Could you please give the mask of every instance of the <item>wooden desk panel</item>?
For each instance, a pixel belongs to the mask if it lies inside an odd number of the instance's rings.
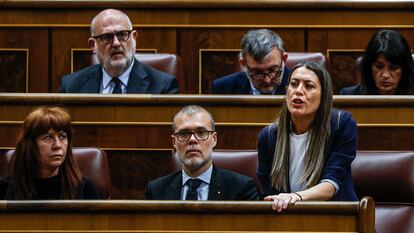
[[[75,95],[43,94],[0,94],[0,147],[10,147],[14,146],[20,125],[33,107],[44,105],[58,105],[66,108],[70,111],[75,131],[74,146],[96,146],[104,148],[121,149],[171,149],[170,139],[172,119],[175,113],[184,106],[190,104],[197,104],[203,106],[213,114],[219,135],[219,143],[217,148],[226,149],[255,149],[258,132],[265,126],[273,122],[280,110],[283,96],[260,97],[248,96],[220,96],[208,95],[204,96],[194,95],[125,95],[118,97],[107,95]],[[351,112],[358,125],[359,135],[359,149],[391,150],[414,149],[413,145],[408,139],[413,137],[414,117],[414,97],[406,96],[353,96],[335,96],[334,105],[338,108]],[[393,135],[393,141],[388,135]]]
[[[33,202],[0,201],[0,232],[32,232],[36,231],[61,232],[94,232],[98,231],[111,232],[236,232],[259,232],[263,231],[282,232],[362,232],[373,233],[375,223],[374,212],[375,205],[372,199],[366,198],[358,202],[305,202],[296,204],[283,213],[277,214],[271,210],[271,202],[212,202],[152,201],[44,201]]]
[[[212,112],[216,122],[218,137],[217,149],[255,149],[257,144],[257,136],[261,129],[272,122],[280,110],[283,97],[278,96],[268,97],[238,96],[226,97],[222,96],[174,95],[169,96],[149,95],[125,95],[116,97],[109,95],[17,94],[0,94],[0,153],[15,146],[17,137],[21,124],[27,115],[34,107],[43,105],[62,106],[69,110],[73,118],[74,132],[73,146],[94,147],[103,148],[108,154],[112,178],[114,199],[142,199],[147,182],[170,172],[169,164],[172,147],[170,138],[171,130],[171,122],[174,115],[182,107],[188,104],[197,104],[205,107]],[[341,109],[351,111],[358,124],[358,150],[414,150],[414,145],[411,140],[414,136],[414,97],[404,96],[385,97],[381,96],[370,97],[366,96],[354,97],[335,96],[335,106]],[[137,179],[144,182],[135,182]]]

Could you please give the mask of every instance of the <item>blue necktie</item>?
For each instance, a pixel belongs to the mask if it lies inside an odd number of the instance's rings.
[[[187,191],[186,200],[198,200],[198,196],[197,189],[201,184],[203,182],[199,179],[189,179],[187,182],[187,184],[189,188]]]
[[[111,81],[115,83],[115,86],[112,92],[112,94],[122,94],[121,83],[121,81],[117,78],[112,78],[112,80]]]

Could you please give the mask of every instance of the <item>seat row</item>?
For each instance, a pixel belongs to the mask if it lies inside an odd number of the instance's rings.
[[[358,151],[356,158],[352,164],[352,172],[355,188],[359,198],[366,196],[372,196],[376,202],[376,228],[378,232],[410,232],[410,229],[414,229],[414,222],[411,217],[414,216],[414,151]],[[111,179],[107,155],[103,150],[95,148],[73,148],[73,156],[78,163],[82,173],[94,183],[103,198],[107,199],[111,199]],[[227,169],[252,177],[256,182],[258,190],[260,188],[256,177],[257,155],[257,151],[253,150],[215,150],[212,156],[214,164],[218,167]],[[9,150],[5,155],[0,157],[0,175],[3,176],[7,175],[10,161],[13,151]],[[181,170],[181,163],[176,155],[169,157],[170,168],[170,172]]]

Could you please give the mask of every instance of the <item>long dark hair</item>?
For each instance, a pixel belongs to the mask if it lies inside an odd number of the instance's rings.
[[[398,31],[390,30],[381,30],[376,32],[370,40],[366,48],[360,64],[361,76],[361,83],[363,91],[363,94],[378,94],[378,90],[375,83],[372,73],[372,65],[380,55],[383,55],[388,62],[395,66],[401,67],[402,70],[401,79],[397,88],[395,94],[414,94],[414,64],[411,52],[411,48],[406,40]]]
[[[12,174],[11,179],[14,189],[14,198],[20,200],[31,199],[37,195],[34,182],[40,168],[38,159],[39,157],[39,151],[36,139],[39,136],[46,133],[51,129],[58,132],[61,131],[67,133],[68,145],[66,157],[63,163],[59,169],[62,175],[62,184],[61,199],[75,199],[80,186],[83,180],[81,173],[76,163],[73,158],[71,145],[72,139],[71,119],[69,114],[61,108],[57,107],[40,107],[31,112],[24,121],[11,162],[11,170]]]
[[[304,165],[304,174],[299,181],[309,187],[316,185],[319,181],[320,177],[323,168],[326,145],[330,131],[330,123],[333,100],[332,99],[333,94],[331,77],[324,67],[320,64],[312,61],[306,61],[296,65],[292,70],[289,77],[289,84],[292,75],[296,69],[303,67],[315,73],[319,80],[321,85],[321,97],[320,104],[309,130],[309,145],[306,151]],[[271,173],[271,180],[272,186],[279,190],[288,191],[289,166],[290,150],[290,142],[289,138],[292,128],[292,120],[291,115],[288,109],[286,101],[284,101],[280,117],[276,123],[278,130],[276,141],[276,145]]]

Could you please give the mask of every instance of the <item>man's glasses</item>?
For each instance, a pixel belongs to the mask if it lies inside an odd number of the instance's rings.
[[[106,33],[96,36],[91,37],[97,39],[99,38],[102,42],[106,44],[110,44],[113,43],[114,37],[115,35],[120,42],[124,42],[128,40],[130,36],[130,35],[133,30],[123,30],[115,33]]]
[[[178,140],[179,141],[183,141],[181,142],[188,141],[191,137],[193,134],[197,140],[200,141],[208,140],[210,133],[214,133],[214,131],[211,131],[203,129],[198,129],[200,130],[191,131],[183,130],[173,134]]]
[[[264,80],[266,76],[270,78],[270,79],[279,78],[282,73],[283,69],[282,64],[282,60],[281,63],[278,68],[276,68],[263,72],[249,72],[249,70],[251,70],[246,64],[246,66],[248,73],[248,74],[252,79],[256,81],[260,81]]]

